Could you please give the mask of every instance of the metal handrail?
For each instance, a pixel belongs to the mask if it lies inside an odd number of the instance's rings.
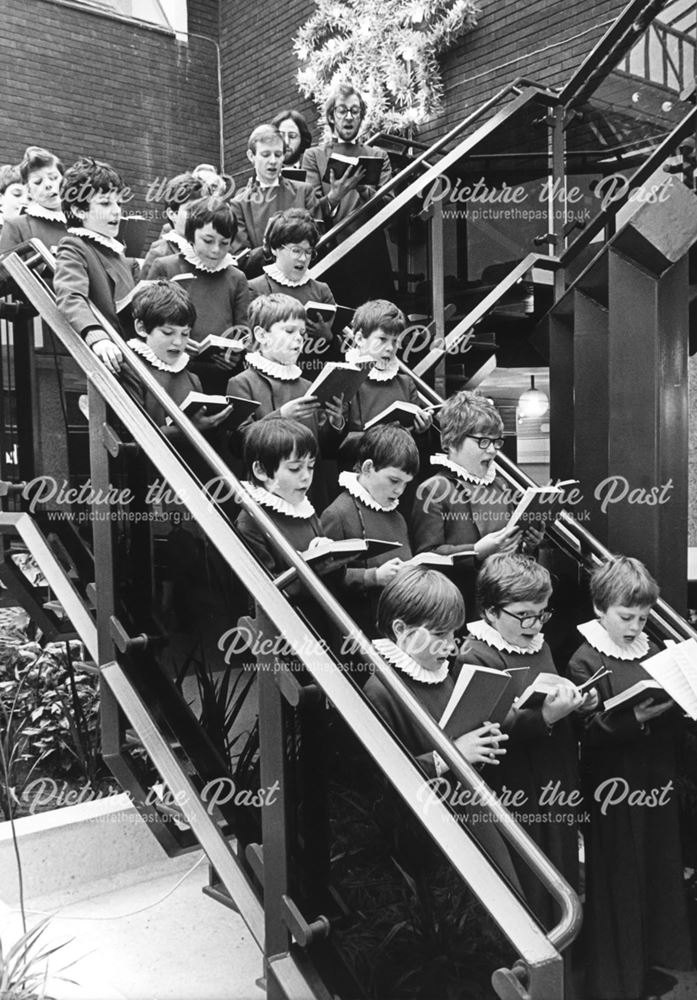
[[[421,378],[437,365],[443,356],[454,351],[470,330],[480,323],[510,289],[534,266],[553,271],[566,268],[593,239],[596,235],[604,229],[628,202],[633,193],[658,170],[682,139],[692,134],[697,124],[697,107],[692,107],[684,118],[639,167],[627,181],[624,191],[596,216],[558,258],[537,253],[530,253],[509,272],[446,336],[441,343],[436,344],[412,371],[407,368],[410,374]]]
[[[646,80],[671,89],[677,89],[679,93],[686,82],[682,79],[681,68],[684,72],[683,55],[686,50],[692,50],[691,77],[694,76],[695,64],[695,57],[697,53],[697,39],[688,32],[677,29],[662,21],[655,20],[650,27],[651,34],[655,36],[661,48],[662,54],[660,78],[656,79],[652,72],[651,60],[649,56],[649,49],[645,48],[643,55],[642,72],[636,72],[630,67],[634,57],[634,49],[628,52],[623,62],[621,71],[636,78]],[[679,57],[679,63],[677,67],[669,51],[667,43],[669,37],[677,42]],[[669,65],[677,82],[677,87],[671,87],[668,70]]]
[[[476,326],[510,289],[516,285],[535,266],[555,270],[560,266],[557,258],[531,252],[519,263],[464,317],[456,325],[446,336],[442,343],[432,347],[429,353],[414,368],[414,374],[421,377],[433,368],[445,354],[452,353],[459,345],[469,330]]]
[[[145,421],[141,410],[79,337],[59,311],[52,293],[26,266],[16,252],[9,253],[1,263],[66,346],[93,385],[176,492],[233,572],[241,578],[332,702],[340,706],[344,718],[384,771],[385,727],[379,722],[379,738],[366,742],[376,716],[287,601],[186,468],[150,420]],[[284,561],[295,569],[299,579],[343,634],[351,636],[357,652],[374,668],[397,698],[406,704],[415,721],[464,786],[480,796],[489,789],[410,693],[402,691],[402,684],[330,592],[280,532],[266,512],[247,495],[234,475],[114,330],[105,325],[106,334],[120,347],[128,364],[216,474],[216,478],[252,516]],[[558,925],[545,936],[528,917],[526,929],[508,927],[507,915],[524,912],[515,896],[489,868],[477,872],[477,879],[483,878],[497,901],[492,909],[491,899],[482,900],[511,941],[523,931],[529,946],[535,941],[538,954],[552,943],[562,946],[573,938],[580,925],[580,905],[575,894],[538,847],[496,799],[488,798],[482,803],[495,818],[503,834],[554,897],[562,912]],[[482,889],[472,884],[461,859],[445,849],[446,856],[479,896]],[[416,812],[413,781],[408,791],[397,788]],[[469,858],[482,856],[463,831]],[[397,787],[394,774],[385,775]],[[402,769],[408,767],[402,751]]]
[[[317,245],[318,250],[340,238],[344,232],[355,224],[356,219],[374,208],[413,175],[415,179],[378,212],[312,268],[308,273],[313,277],[317,277],[334,264],[357,244],[386,222],[414,196],[420,194],[423,188],[485,138],[504,121],[530,101],[543,99],[549,105],[558,103],[557,96],[553,92],[539,84],[527,83],[522,91],[517,81],[513,81],[414,159],[368,200],[324,235]],[[471,136],[460,141],[457,146],[449,150],[437,164],[429,166],[426,173],[416,176],[428,157],[440,151],[511,92],[517,95],[501,112],[483,125]]]
[[[625,189],[620,197],[613,199],[609,208],[602,211],[593,219],[570,245],[561,256],[560,261],[562,267],[566,267],[593,238],[607,226],[609,219],[616,215],[628,202],[633,192],[640,187],[661,167],[668,157],[679,145],[682,140],[693,134],[697,123],[697,105],[690,109],[682,120],[639,167],[628,181]]]
[[[49,587],[57,597],[67,616],[84,643],[92,660],[96,663],[98,659],[97,628],[79,593],[65,572],[43,533],[30,514],[20,512],[0,512],[0,534],[17,534],[35,559]]]
[[[561,103],[568,109],[585,101],[600,81],[612,71],[623,54],[631,48],[639,37],[670,0],[631,0],[607,31],[596,44],[558,94]]]

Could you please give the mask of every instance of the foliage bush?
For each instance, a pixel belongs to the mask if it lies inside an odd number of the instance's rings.
[[[108,774],[100,754],[99,725],[99,677],[84,663],[82,643],[75,641],[46,643],[30,640],[25,630],[15,626],[9,633],[5,632],[0,643],[0,738],[7,775],[0,788],[0,810],[6,819],[11,805],[14,816],[28,810],[23,795],[29,782],[38,777],[49,777],[55,782],[96,788]]]

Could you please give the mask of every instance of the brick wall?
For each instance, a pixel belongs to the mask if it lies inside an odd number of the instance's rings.
[[[518,0],[480,0],[482,11],[478,26],[445,55],[443,62],[446,109],[442,117],[421,130],[423,139],[434,139],[516,76],[528,76],[550,85],[565,82],[605,29],[602,23],[617,16],[627,0],[529,0],[524,5]],[[316,134],[314,105],[299,96],[295,78],[298,67],[292,48],[293,35],[316,8],[311,0],[260,0],[253,4],[236,0],[224,3],[221,27],[221,46],[223,51],[227,169],[245,171],[244,153],[246,138],[252,127],[287,105],[294,106],[306,114]]]
[[[171,176],[202,161],[219,162],[216,61],[214,46],[201,39],[191,38],[188,44],[176,41],[171,34],[50,0],[0,0],[1,29],[0,34],[0,162],[18,162],[27,144],[42,144],[61,156],[67,166],[83,153],[107,160],[119,170],[136,195],[128,208],[139,210],[154,209],[145,202],[146,189],[156,177]],[[216,36],[218,24],[218,0],[189,0],[189,30]],[[153,233],[159,229],[159,218],[152,222]]]
[[[255,0],[254,4],[243,0],[223,0],[221,11],[221,42],[225,120],[226,165],[228,172],[235,173],[238,180],[247,174],[246,145],[249,134],[256,125],[275,116],[278,111],[292,106],[305,115],[315,134],[315,113],[313,103],[301,97],[295,79],[298,66],[292,47],[292,40],[298,29],[316,9],[312,0]]]

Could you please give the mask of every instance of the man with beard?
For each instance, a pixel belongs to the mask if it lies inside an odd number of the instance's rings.
[[[328,142],[306,149],[301,166],[306,170],[306,182],[315,189],[328,230],[340,223],[375,194],[376,188],[365,184],[365,169],[352,167],[339,178],[326,168],[332,154],[355,157],[364,156],[380,157],[382,161],[378,187],[385,185],[391,179],[391,169],[387,152],[376,147],[363,145],[357,140],[366,111],[365,100],[350,84],[340,84],[330,93],[325,104],[325,116],[333,137]],[[359,244],[359,248],[333,268],[327,278],[335,292],[337,301],[347,305],[356,305],[370,298],[390,298],[393,289],[392,270],[384,234],[378,231]],[[367,220],[363,216],[342,231],[340,238],[344,239]]]

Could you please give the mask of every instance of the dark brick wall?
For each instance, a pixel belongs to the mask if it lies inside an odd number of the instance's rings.
[[[477,27],[466,35],[443,59],[443,74],[445,109],[443,116],[422,131],[422,139],[431,139],[452,127],[516,77],[523,76],[549,86],[563,85],[625,6],[627,0],[529,0],[524,5],[517,0],[479,0],[482,11]]]
[[[627,0],[529,0],[524,5],[518,0],[480,0],[482,11],[478,26],[444,56],[445,115],[422,129],[423,139],[435,138],[517,76],[528,76],[547,84],[563,84],[607,27],[602,24],[618,15]],[[293,35],[316,8],[311,0],[258,0],[253,4],[240,0],[230,0],[222,5],[221,44],[223,52],[227,169],[245,171],[245,143],[251,128],[289,103],[305,113],[314,127],[316,121],[313,103],[301,99],[295,81],[298,65],[292,49]]]
[[[292,40],[298,29],[313,13],[315,6],[312,0],[257,0],[252,3],[241,0],[221,0],[221,38],[227,169],[240,180],[247,174],[246,145],[249,134],[256,125],[271,118],[285,107],[295,107],[306,116],[314,131],[315,115],[313,103],[301,97],[296,84],[297,62],[292,49]]]
[[[219,162],[216,61],[214,47],[203,39],[190,38],[188,44],[176,41],[173,35],[50,0],[0,0],[0,162],[17,162],[28,144],[41,144],[58,153],[67,165],[84,153],[112,162],[136,195],[128,208],[142,210],[157,208],[144,202],[148,187],[156,177],[171,176],[202,161]],[[189,0],[189,30],[217,36],[219,0]],[[152,230],[159,229],[160,220],[153,220]]]

